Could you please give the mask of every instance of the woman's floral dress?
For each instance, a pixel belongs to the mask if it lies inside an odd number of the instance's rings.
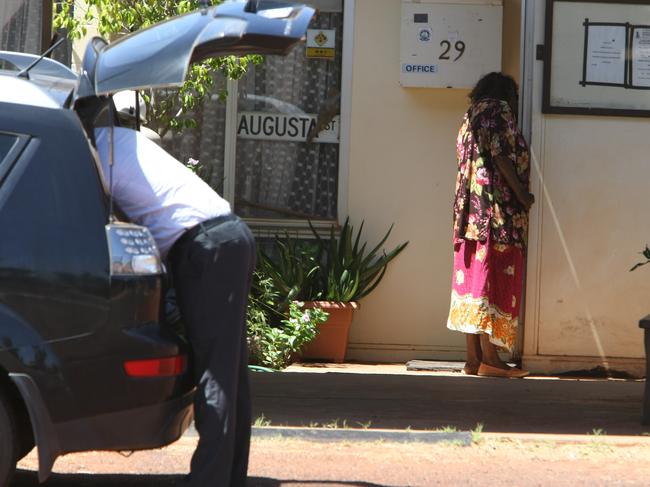
[[[498,154],[511,160],[522,185],[527,189],[529,184],[529,150],[507,102],[494,99],[482,99],[471,105],[464,118],[457,140],[457,157],[458,169],[454,207],[454,265],[451,304],[447,328],[466,333],[487,333],[495,345],[512,350],[515,343],[522,292],[522,282],[528,222],[528,215],[492,161]]]

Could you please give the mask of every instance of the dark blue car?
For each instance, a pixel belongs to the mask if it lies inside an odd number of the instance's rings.
[[[284,54],[303,37],[314,10],[300,5],[261,0],[229,2],[182,16],[127,36],[110,45],[98,37],[89,43],[80,76],[52,60],[18,53],[0,52],[0,154],[0,444],[0,486],[8,485],[17,462],[35,446],[38,450],[40,481],[47,479],[57,456],[70,452],[93,450],[133,450],[160,447],[176,440],[191,422],[193,385],[188,366],[190,353],[183,339],[161,321],[164,266],[147,228],[114,220],[109,188],[101,173],[90,139],[92,125],[79,108],[108,99],[117,91],[181,85],[190,62],[228,54]]]

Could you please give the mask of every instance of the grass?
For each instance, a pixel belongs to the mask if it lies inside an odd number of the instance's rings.
[[[484,426],[483,423],[477,423],[476,427],[472,430],[471,429],[472,442],[473,444],[477,444],[481,443],[483,439],[482,440],[481,434],[483,430]]]
[[[592,433],[587,433],[588,435],[599,436],[604,436],[607,434],[606,431],[600,428],[593,428],[591,432]]]
[[[600,428],[593,428],[591,432],[586,434],[594,437],[590,444],[586,445],[587,450],[586,448],[585,452],[592,451],[600,452],[601,451],[613,451],[610,445],[603,441],[598,439],[607,435],[606,431]]]
[[[356,426],[348,426],[348,419],[341,420],[337,418],[325,423],[320,423],[312,420],[308,425],[309,428],[316,429],[320,428],[325,429],[356,429],[369,430],[373,421],[361,422],[356,422]],[[477,444],[482,442],[481,433],[483,429],[483,423],[478,423],[475,429],[471,431],[472,439],[472,444]],[[256,418],[253,424],[254,427],[269,427],[272,423],[270,419],[266,418],[264,414]],[[447,425],[435,429],[427,430],[439,433],[455,433],[459,431],[455,426]],[[453,439],[445,443],[455,446],[467,446],[462,440]],[[415,431],[410,425],[403,429],[406,433]]]
[[[264,416],[264,414],[261,414],[260,416],[256,418],[253,424],[254,427],[267,427],[271,425],[271,421]]]
[[[339,427],[339,422],[338,418],[330,422],[331,423],[326,423],[322,425],[323,428],[332,429],[348,429],[348,425],[346,419],[343,420],[340,426]]]

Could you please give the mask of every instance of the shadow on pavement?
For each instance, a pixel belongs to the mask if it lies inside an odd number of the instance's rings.
[[[562,434],[587,434],[599,429],[610,435],[641,435],[650,429],[640,424],[644,381],[632,380],[585,380],[548,378],[526,379],[506,379],[445,375],[416,375],[332,373],[256,373],[251,376],[252,382],[254,419],[262,415],[274,426],[344,425],[354,428],[433,429],[450,426],[460,430],[470,430],[483,423],[483,431],[491,432]]]
[[[51,487],[84,487],[88,486],[97,487],[162,487],[179,485],[184,476],[180,475],[118,474],[53,474],[44,486]],[[329,485],[351,487],[389,487],[378,484],[360,481],[354,481],[302,480],[285,480],[257,477],[249,477],[247,487],[277,487],[306,486],[310,485],[319,486]],[[36,472],[24,470],[18,470],[10,487],[35,487],[43,485],[38,483]]]
[[[282,480],[267,478],[249,478],[248,481],[247,487],[280,487],[303,486],[325,486],[329,485],[333,486],[352,487],[389,487],[382,485],[368,482],[360,481],[322,480]]]
[[[54,473],[45,484],[39,484],[36,472],[25,470],[17,470],[16,474],[11,484],[11,487],[38,487],[42,486],[53,487],[157,487],[170,487],[179,484],[185,475],[162,475],[140,474],[84,474],[80,473],[62,474]]]

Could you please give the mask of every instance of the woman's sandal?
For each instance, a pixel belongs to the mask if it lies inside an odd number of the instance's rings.
[[[462,372],[462,374],[475,376],[479,373],[478,372],[480,365],[467,365],[467,364],[463,367]]]
[[[478,376],[487,377],[517,378],[522,378],[530,374],[530,372],[514,367],[510,367],[507,369],[503,369],[496,367],[483,363],[481,363],[478,369],[477,374]]]

